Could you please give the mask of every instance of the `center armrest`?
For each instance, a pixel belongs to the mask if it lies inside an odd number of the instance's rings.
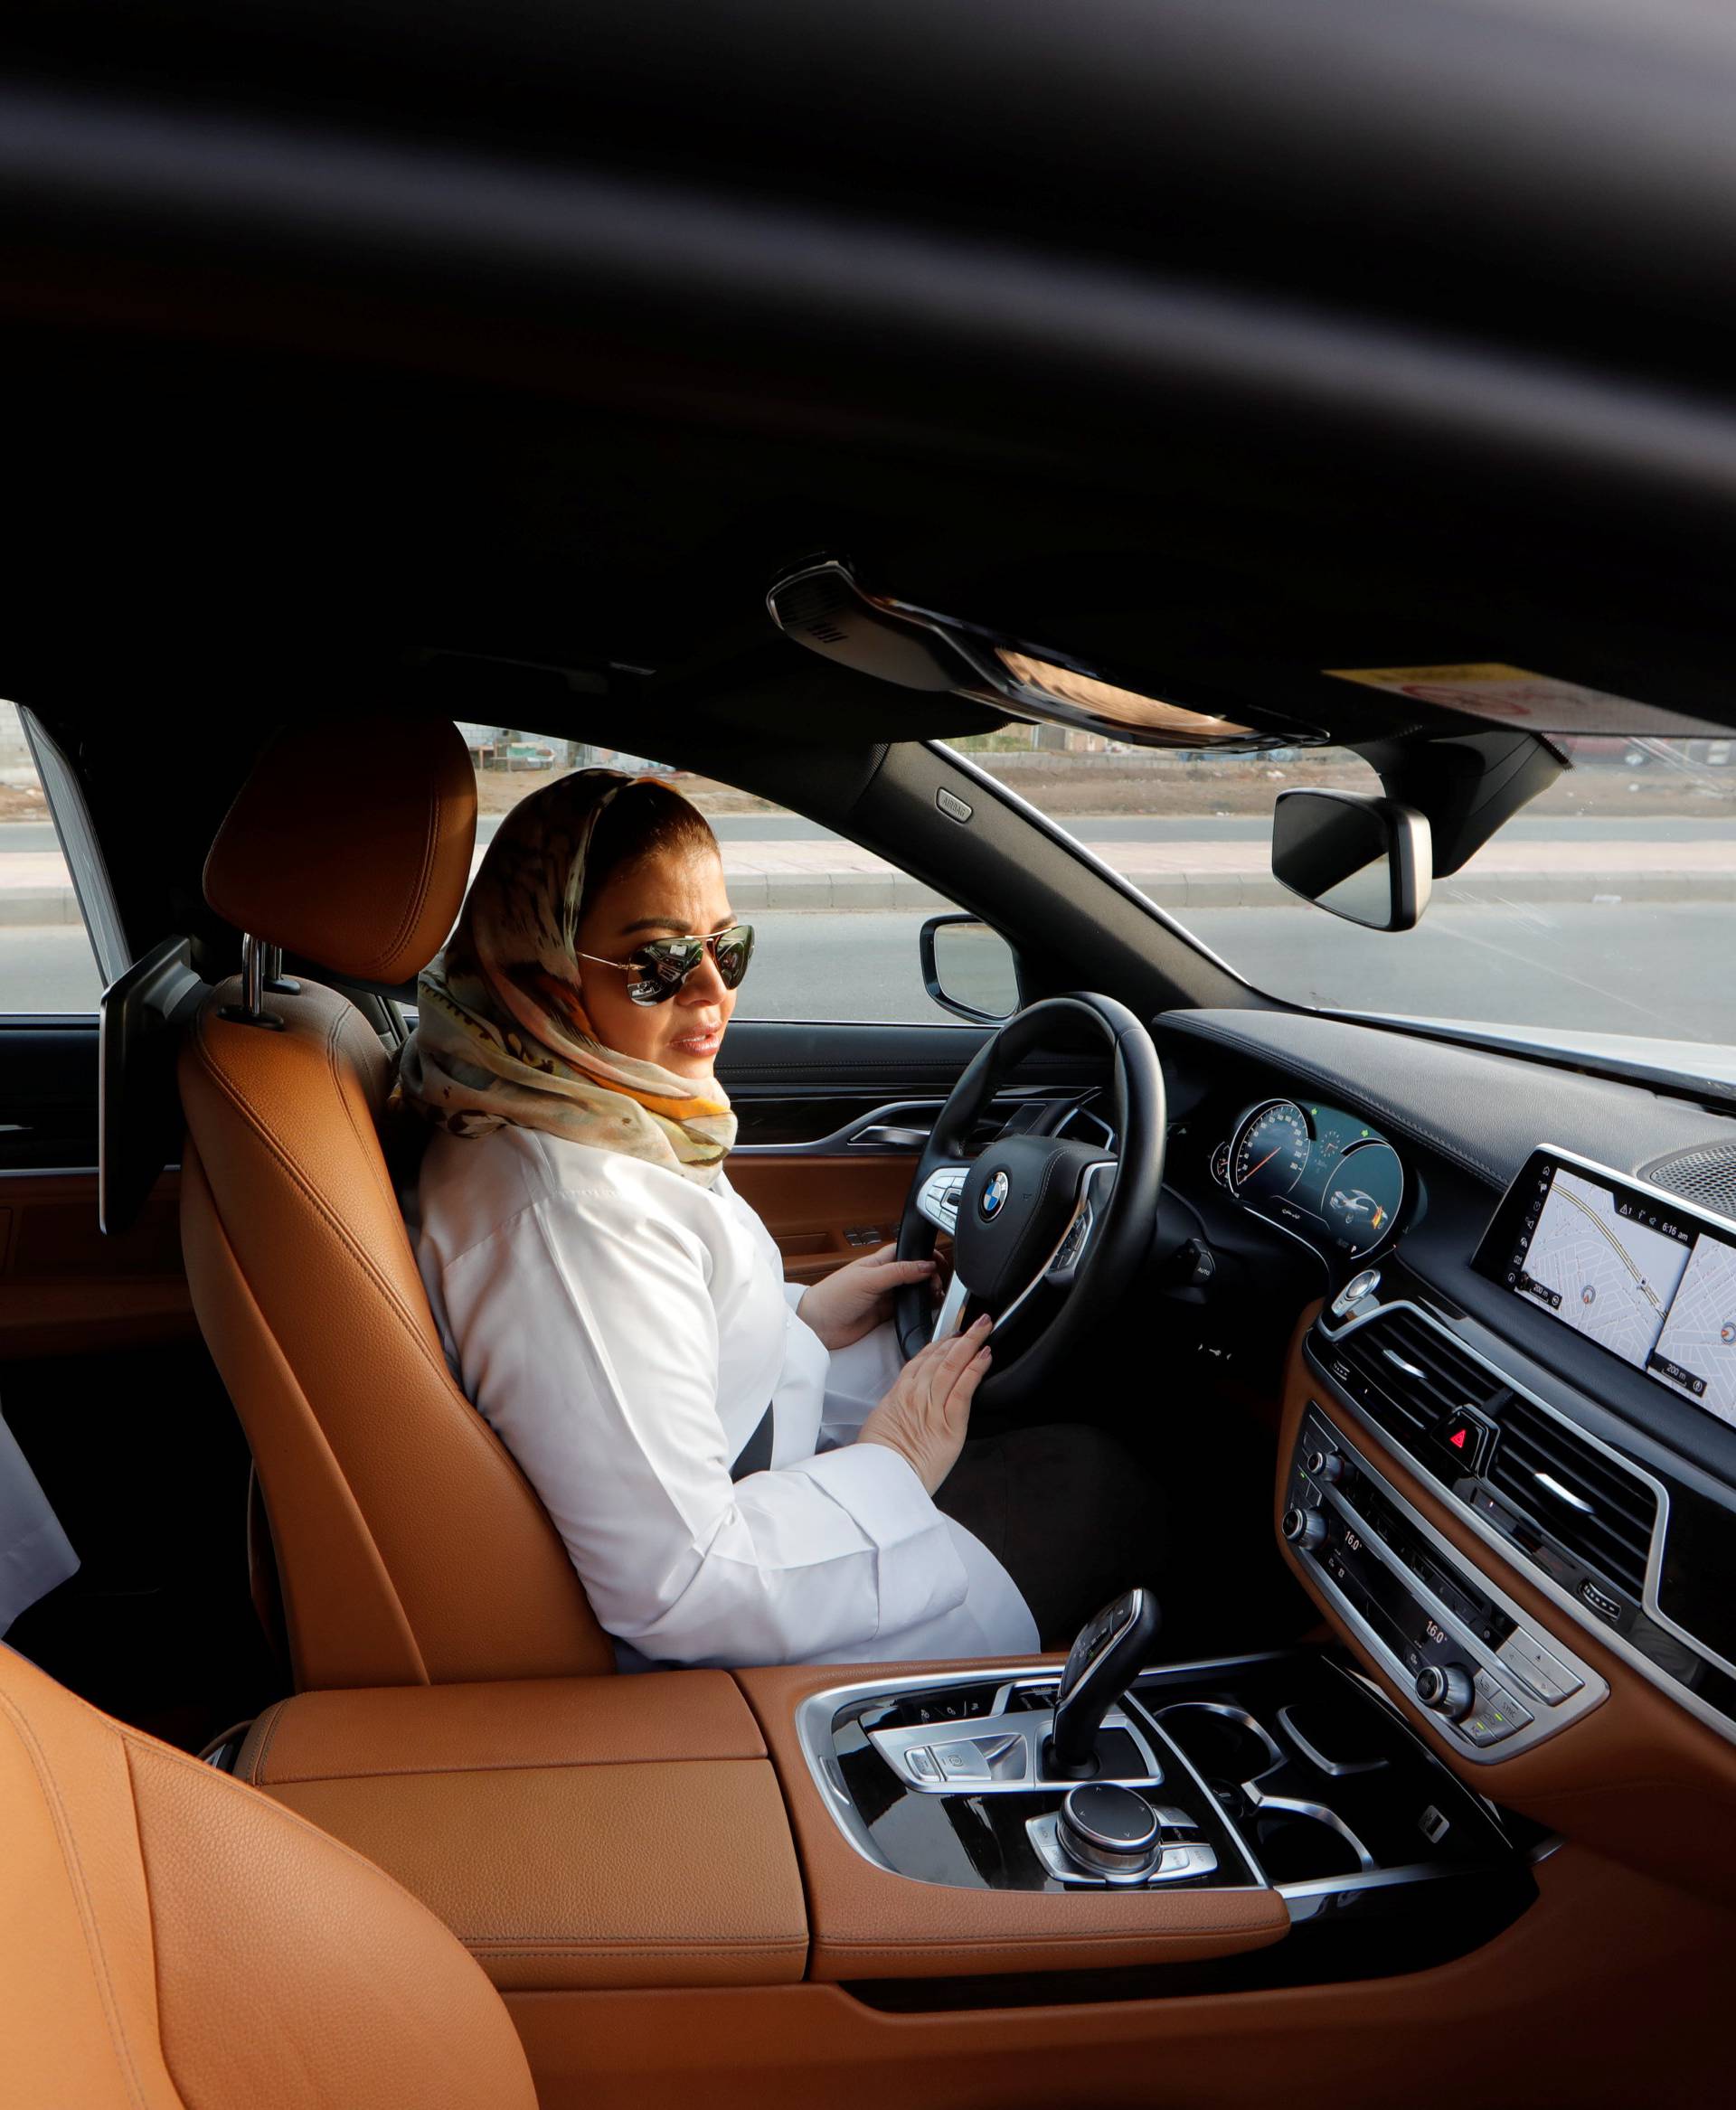
[[[279,1702],[259,1719],[243,1745],[236,1773],[383,1868],[455,1930],[501,1988],[529,1989],[771,1984],[800,1980],[807,1954],[802,1882],[778,1779],[751,1711],[728,1674],[696,1671],[638,1676],[311,1692]]]

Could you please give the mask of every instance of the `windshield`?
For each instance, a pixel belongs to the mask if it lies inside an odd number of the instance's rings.
[[[1329,748],[1260,754],[1121,750],[1093,736],[1043,726],[949,742],[1052,818],[1257,986],[1296,1005],[1558,1033],[1583,1043],[1599,1037],[1736,1043],[1736,977],[1728,969],[1736,922],[1736,739],[1587,739],[1553,741],[1572,765],[1453,876],[1437,881],[1422,923],[1406,933],[1371,932],[1290,895],[1270,875],[1272,807],[1278,790],[1304,786],[1380,792],[1376,775],[1356,754]]]

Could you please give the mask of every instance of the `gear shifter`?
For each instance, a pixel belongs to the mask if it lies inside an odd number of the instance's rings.
[[[1043,1753],[1046,1769],[1056,1777],[1089,1779],[1098,1769],[1097,1734],[1109,1710],[1122,1697],[1145,1663],[1160,1629],[1161,1613],[1154,1593],[1137,1587],[1103,1608],[1080,1633],[1068,1654],[1057,1691],[1052,1735]]]

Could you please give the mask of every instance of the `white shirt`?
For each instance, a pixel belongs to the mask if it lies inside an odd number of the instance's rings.
[[[5,1634],[18,1615],[77,1570],[80,1563],[21,1448],[4,1421],[0,1418],[0,1636]]]
[[[410,1222],[420,1270],[449,1360],[466,1391],[517,1459],[560,1531],[599,1620],[618,1639],[654,1662],[726,1665],[1018,1653],[1037,1647],[1034,1622],[1011,1578],[977,1539],[939,1511],[907,1461],[888,1446],[851,1440],[899,1367],[889,1328],[833,1356],[797,1314],[774,1240],[722,1176],[709,1189],[665,1167],[510,1126],[468,1140],[437,1132],[427,1145]],[[732,1483],[730,1470],[770,1405],[775,1414],[771,1467]]]

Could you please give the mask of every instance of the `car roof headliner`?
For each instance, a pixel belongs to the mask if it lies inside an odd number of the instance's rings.
[[[413,646],[587,671],[653,669],[682,704],[726,661],[771,667],[764,590],[780,566],[821,549],[846,551],[889,590],[1230,709],[1241,695],[1350,738],[1391,727],[1392,706],[1322,678],[1322,667],[1496,659],[1728,722],[1728,581],[1736,548],[1736,426],[1728,399],[1736,287],[1709,261],[1730,254],[1736,26],[1682,5],[1635,29],[1612,10],[1439,1],[1273,5],[872,6],[853,16],[770,2],[577,9],[523,0],[442,22],[385,0],[221,10],[137,0],[123,10],[17,9],[0,83],[0,232],[9,442],[2,680],[24,698],[98,715],[137,694],[299,702]],[[830,737],[969,730],[972,707],[834,680]],[[813,682],[771,675],[759,724],[811,738]]]

